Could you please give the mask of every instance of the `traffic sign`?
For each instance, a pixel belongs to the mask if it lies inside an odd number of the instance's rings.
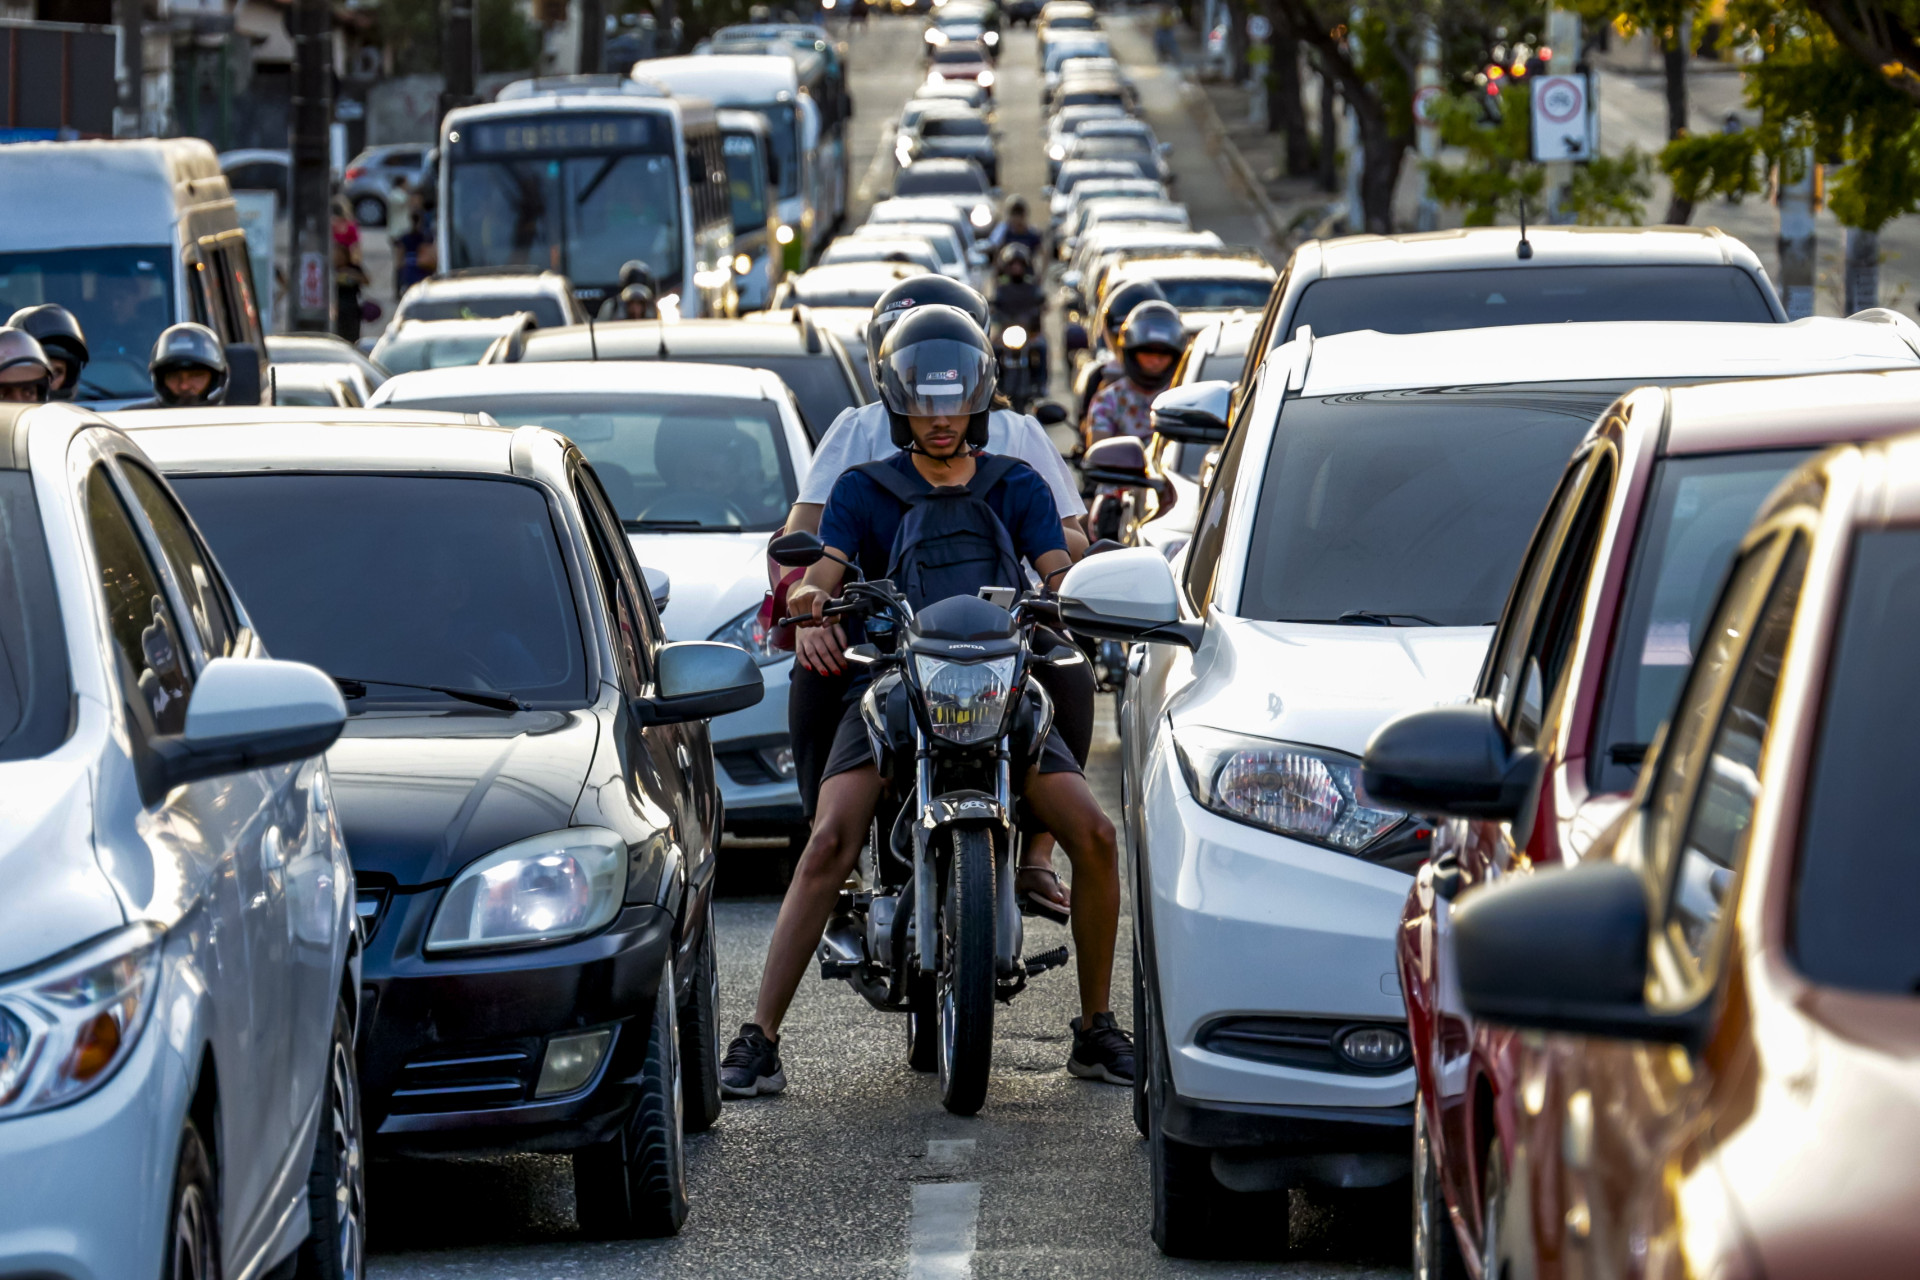
[[[1436,123],[1433,115],[1442,91],[1438,85],[1430,84],[1420,88],[1413,96],[1412,105],[1415,122],[1421,127],[1434,127]]]
[[[1591,160],[1593,149],[1592,106],[1589,79],[1585,74],[1540,76],[1531,82],[1531,112],[1532,154],[1536,162]]]
[[[1248,36],[1254,41],[1266,41],[1271,35],[1272,31],[1271,22],[1262,14],[1253,14],[1247,19],[1246,28]]]
[[[304,312],[323,311],[327,306],[326,287],[326,254],[308,251],[301,256],[298,285],[299,309]]]

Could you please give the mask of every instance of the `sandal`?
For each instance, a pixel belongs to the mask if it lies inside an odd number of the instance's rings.
[[[1016,868],[1016,894],[1022,914],[1041,917],[1063,925],[1069,923],[1071,910],[1039,890],[1029,887],[1022,890],[1019,878],[1029,875],[1039,875],[1051,878],[1056,889],[1062,888],[1062,884],[1057,874],[1049,867],[1033,865],[1024,865]]]

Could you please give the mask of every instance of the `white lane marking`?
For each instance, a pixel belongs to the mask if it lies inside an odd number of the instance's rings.
[[[873,192],[886,175],[886,167],[892,162],[897,125],[889,124],[883,128],[880,140],[872,159],[856,190],[857,202],[871,202]]]
[[[907,1280],[967,1280],[972,1274],[971,1261],[975,1248],[981,1184],[972,1182],[946,1183],[917,1183],[912,1188]]]
[[[927,1142],[927,1161],[933,1165],[956,1165],[968,1163],[974,1155],[976,1144],[975,1139],[934,1139]]]

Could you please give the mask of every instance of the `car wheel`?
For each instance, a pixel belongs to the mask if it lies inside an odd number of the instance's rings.
[[[717,942],[711,897],[708,899],[688,997],[679,1011],[682,1064],[682,1082],[685,1130],[700,1133],[717,1121],[721,1112],[720,1063],[722,1052],[718,1007]]]
[[[364,195],[356,198],[353,207],[356,221],[362,225],[380,227],[384,227],[388,221],[387,203],[377,196]]]
[[[1414,1114],[1412,1267],[1414,1280],[1468,1280],[1469,1276],[1441,1186],[1429,1131],[1424,1096],[1417,1093],[1414,1102]]]
[[[1247,1227],[1246,1201],[1258,1198],[1229,1190],[1213,1176],[1211,1151],[1169,1139],[1161,1125],[1170,1089],[1159,1026],[1150,1020],[1143,1024],[1152,1034],[1140,1037],[1144,1053],[1136,1057],[1136,1073],[1151,1073],[1146,1108],[1150,1187],[1152,1240],[1165,1256],[1195,1259],[1218,1259],[1238,1256],[1243,1250],[1243,1234]]]
[[[298,1254],[297,1276],[302,1280],[358,1280],[364,1273],[366,1218],[364,1142],[351,1019],[345,1000],[336,1001],[333,1033],[329,1048],[324,1103],[311,1161],[308,1188],[309,1232]]]
[[[665,963],[650,1022],[637,1102],[625,1125],[613,1138],[574,1154],[573,1165],[577,1218],[584,1232],[606,1238],[662,1237],[678,1234],[687,1213],[686,1172],[678,1022],[672,958]]]
[[[1483,1227],[1481,1240],[1482,1280],[1508,1280],[1510,1273],[1502,1246],[1508,1200],[1508,1182],[1504,1150],[1498,1138],[1494,1137],[1490,1143],[1482,1176]]]
[[[201,1134],[192,1120],[184,1126],[176,1163],[166,1264],[162,1280],[216,1280],[220,1273],[220,1247],[217,1202],[210,1162]]]

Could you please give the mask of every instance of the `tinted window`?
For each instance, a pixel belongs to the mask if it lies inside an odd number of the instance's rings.
[[[969,116],[938,117],[926,120],[920,131],[923,137],[990,137],[990,129],[985,119]]]
[[[113,659],[122,694],[139,729],[146,734],[173,735],[182,731],[193,681],[176,616],[129,515],[102,466],[96,465],[86,484],[89,529],[99,569],[99,585],[113,648]]]
[[[0,314],[11,315],[15,309],[47,302],[60,304],[76,316],[87,338],[91,359],[80,380],[76,398],[81,401],[151,396],[152,388],[147,365],[157,335],[176,320],[172,273],[173,250],[163,246],[115,247],[0,253]]]
[[[467,478],[329,474],[180,477],[173,481],[241,596],[262,638],[277,657],[310,662],[337,677],[365,680],[368,700],[441,701],[441,695],[379,685],[379,680],[502,691],[536,704],[581,705],[587,688],[580,627],[556,532],[543,491],[525,483]]]
[[[1197,382],[1214,380],[1237,381],[1245,363],[1245,351],[1229,351],[1221,348],[1204,359]]]
[[[1639,761],[1670,712],[1699,646],[1698,641],[1739,544],[1766,496],[1786,473],[1808,455],[1804,450],[1671,459],[1659,463],[1637,535],[1626,602],[1612,646],[1594,752],[1595,790],[1622,792],[1632,790]]]
[[[1920,761],[1920,682],[1913,678],[1913,637],[1920,632],[1920,530],[1869,530],[1856,536],[1846,598],[1833,648],[1816,755],[1812,761],[1790,925],[1793,956],[1804,974],[1821,984],[1896,995],[1920,995],[1920,859],[1914,856],[1909,788]]]
[[[1557,391],[1544,388],[1510,392],[1391,392],[1287,402],[1276,434],[1253,532],[1240,614],[1255,619],[1333,622],[1354,611],[1390,616],[1397,625],[1492,626],[1498,619],[1525,548],[1575,445],[1615,393],[1589,389]]]
[[[1318,280],[1304,290],[1287,334],[1289,341],[1300,325],[1310,325],[1316,337],[1371,328],[1385,333],[1411,333],[1528,324],[1621,320],[1660,321],[1771,322],[1777,319],[1753,278],[1739,268],[1728,266],[1642,266],[1612,264],[1600,266],[1529,267],[1348,277]]]
[[[970,166],[943,166],[937,169],[926,169],[911,167],[896,174],[895,194],[901,196],[960,194],[965,195],[986,194],[989,189],[984,173]]]
[[[1098,162],[1081,165],[1070,162],[1062,166],[1055,190],[1064,195],[1075,190],[1076,184],[1093,179],[1118,176],[1130,180],[1137,180],[1139,176],[1132,165],[1122,165],[1115,162]]]
[[[1176,309],[1234,308],[1255,309],[1264,307],[1272,287],[1270,281],[1239,278],[1217,279],[1163,279],[1159,282],[1169,301]],[[1237,372],[1244,359],[1244,352],[1232,356],[1233,369]],[[1207,374],[1209,378],[1227,376],[1220,374]]]
[[[65,738],[69,719],[69,678],[61,615],[29,472],[0,470],[0,761],[32,758],[49,752]]]
[[[470,411],[483,406],[502,426],[540,425],[570,437],[592,464],[619,517],[631,527],[663,531],[770,530],[777,528],[797,493],[777,411],[768,402],[703,396],[676,397],[639,393],[605,397],[559,393],[543,395],[497,395],[463,400],[429,399],[406,401],[406,408]]]
[[[548,295],[523,295],[440,297],[423,297],[407,304],[400,313],[399,319],[419,321],[436,320],[468,320],[502,318],[523,311],[532,312],[539,327],[561,327],[569,321],[558,300]]]
[[[122,470],[136,499],[149,519],[176,583],[187,602],[192,625],[209,657],[232,656],[237,626],[216,572],[178,507],[157,478],[139,464],[123,463]]]
[[[978,50],[971,48],[949,48],[941,48],[934,56],[934,61],[939,64],[970,64],[982,61],[982,55]]]
[[[384,336],[372,355],[383,368],[393,374],[445,367],[475,365],[504,330],[491,330],[454,332],[391,332],[390,336]]]
[[[728,179],[734,232],[739,233],[765,233],[767,220],[768,178],[762,166],[760,146],[756,135],[723,135],[723,152]]]

